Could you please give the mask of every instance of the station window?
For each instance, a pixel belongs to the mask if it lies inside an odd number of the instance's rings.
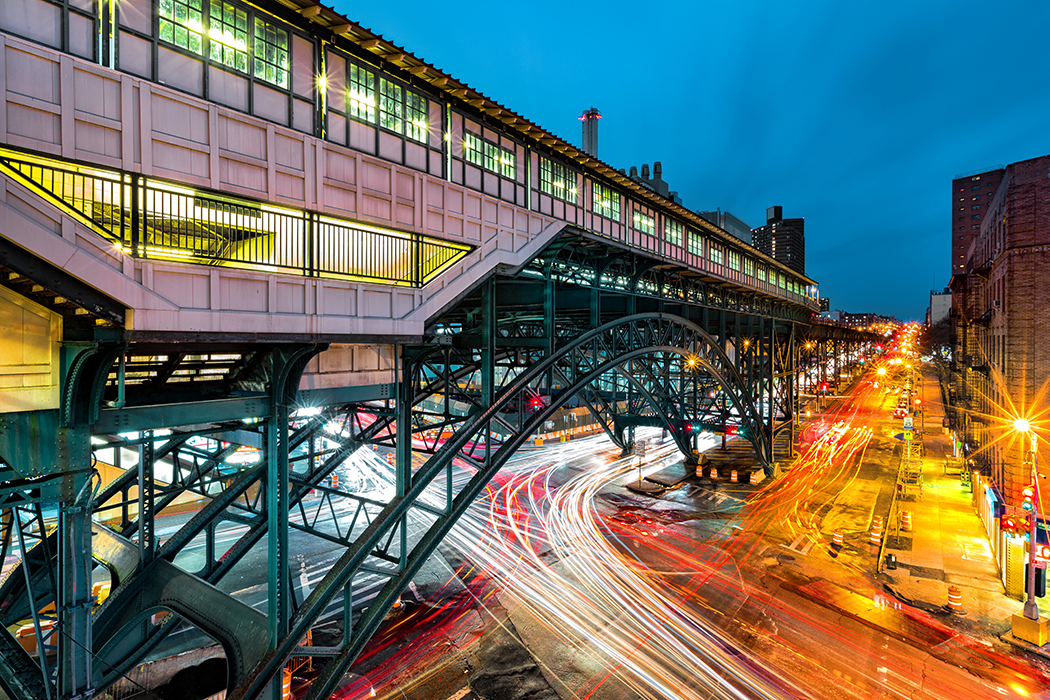
[[[719,246],[713,244],[709,246],[709,259],[716,264],[720,265],[724,264],[724,256],[722,248]]]
[[[375,86],[375,76],[373,72],[350,62],[349,71],[349,81],[347,95],[347,107],[350,117],[357,120],[374,123],[376,111]]]
[[[540,157],[540,190],[544,193],[565,201],[575,203],[577,199],[576,174],[570,169],[559,163],[544,157]]]
[[[655,221],[654,217],[645,214],[641,212],[635,211],[633,214],[633,225],[636,230],[652,235],[655,234]]]
[[[668,218],[665,219],[664,232],[665,239],[670,243],[677,246],[681,246],[682,244],[683,231],[684,227],[680,222]]]
[[[603,217],[615,220],[619,220],[620,216],[620,197],[610,187],[594,182],[592,192],[592,210]]]
[[[254,71],[254,77],[282,88],[289,88],[289,35],[286,31],[256,16],[255,20]]]
[[[754,276],[755,272],[755,267],[753,259],[744,256],[743,263],[744,273],[749,276]]]
[[[483,139],[477,135],[469,131],[465,133],[464,144],[464,159],[468,162],[481,167],[489,171],[507,178],[513,179],[516,173],[514,154],[509,150]]]
[[[159,33],[162,40],[197,54],[203,55],[203,0],[160,0],[158,9],[159,23]]]
[[[703,254],[703,239],[700,234],[696,233],[695,231],[689,230],[688,233],[688,249],[691,254],[702,256]]]
[[[209,13],[209,25],[208,34],[211,60],[244,73],[248,72],[248,16],[246,11],[221,0],[213,0]]]
[[[403,95],[401,87],[381,77],[379,84],[379,122],[381,127],[397,133],[402,133],[404,128],[403,113]]]
[[[728,253],[728,264],[730,269],[740,271],[740,255],[738,252],[730,250]]]
[[[766,268],[760,265],[756,267],[756,277],[759,281],[766,282]]]
[[[427,117],[427,100],[415,92],[405,89],[405,128],[404,135],[410,139],[422,143],[426,142],[429,131],[429,125]]]

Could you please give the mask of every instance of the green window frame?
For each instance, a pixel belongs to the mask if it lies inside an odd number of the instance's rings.
[[[213,63],[224,65],[244,73],[248,73],[248,15],[245,10],[223,0],[212,0],[209,9],[209,17],[208,36],[210,57]]]
[[[405,128],[404,135],[410,139],[422,143],[426,143],[429,132],[429,122],[427,112],[427,100],[415,92],[405,89]]]
[[[203,43],[204,32],[203,15],[203,0],[160,0],[158,5],[159,29],[159,38],[166,42],[202,56],[204,52]]]
[[[756,268],[756,276],[759,281],[766,282],[767,280],[767,275],[766,268],[760,265]]]
[[[728,264],[730,269],[738,271],[740,270],[740,255],[738,251],[729,250],[728,253]]]
[[[515,178],[516,171],[514,155],[511,151],[486,140],[484,143],[484,168],[505,178],[511,179]]]
[[[681,246],[684,226],[679,222],[669,218],[665,219],[664,230],[664,236],[666,241],[677,246]]]
[[[471,132],[467,131],[464,137],[464,159],[469,163],[480,166],[484,165],[484,143],[479,136]]]
[[[753,259],[745,256],[743,262],[744,273],[749,276],[754,276],[755,272],[755,267]]]
[[[383,128],[401,134],[404,130],[403,107],[403,91],[402,87],[384,78],[380,78],[379,85],[379,125]]]
[[[709,248],[709,258],[711,262],[721,265],[724,264],[724,257],[722,248],[712,243]]]
[[[253,73],[255,78],[277,86],[283,89],[288,89],[289,85],[290,55],[290,39],[289,32],[256,16],[254,24]]]
[[[688,230],[687,236],[688,238],[688,248],[690,253],[699,256],[703,256],[703,237],[698,233],[692,230]]]
[[[633,214],[633,227],[638,231],[651,235],[655,234],[655,218],[638,211],[634,211]]]
[[[349,78],[347,88],[347,113],[353,119],[370,123],[375,123],[376,117],[376,106],[375,73],[350,61],[349,70]]]
[[[606,218],[618,221],[620,218],[620,199],[619,194],[613,191],[611,187],[595,182],[592,185],[592,211]]]
[[[567,202],[577,203],[577,177],[575,172],[562,164],[545,157],[540,156],[540,188],[541,192]]]

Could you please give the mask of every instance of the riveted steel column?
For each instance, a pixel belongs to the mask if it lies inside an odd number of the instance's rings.
[[[56,633],[58,644],[58,696],[64,700],[86,700],[94,695],[91,683],[91,542],[90,433],[85,425],[58,429],[58,442],[59,468],[66,473],[63,485],[63,502],[59,510],[58,535],[59,539],[58,626]]]

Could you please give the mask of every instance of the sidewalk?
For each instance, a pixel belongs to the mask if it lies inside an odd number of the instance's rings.
[[[897,557],[897,570],[884,570],[878,577],[887,591],[906,603],[928,611],[949,614],[971,634],[999,637],[1010,631],[1010,616],[1022,611],[1023,603],[1006,595],[984,527],[973,506],[969,488],[963,485],[957,469],[944,470],[946,460],[951,458],[951,437],[943,434],[941,427],[944,409],[936,376],[932,372],[923,374],[926,414],[922,476],[923,484],[922,495],[910,494],[898,497],[896,506],[888,519],[886,553]],[[950,614],[947,605],[950,585],[961,590],[962,613]],[[900,514],[910,512],[914,531],[897,533]],[[1041,614],[1050,613],[1050,598],[1039,598]],[[1038,651],[1050,659],[1049,643]]]

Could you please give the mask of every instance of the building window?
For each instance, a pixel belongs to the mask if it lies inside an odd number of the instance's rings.
[[[971,215],[971,220],[976,220],[980,219],[980,215],[973,215],[972,217]]]
[[[568,202],[575,203],[577,199],[576,175],[572,170],[553,160],[540,156],[540,188],[543,193]]]
[[[213,62],[221,64],[244,73],[248,73],[248,17],[247,12],[221,0],[212,0],[209,11],[209,28],[208,33],[210,58]]]
[[[404,135],[408,138],[424,144],[429,133],[429,123],[427,117],[427,100],[420,95],[406,88],[405,93],[405,130]]]
[[[756,267],[756,277],[759,281],[766,282],[766,268],[760,265]]]
[[[687,232],[688,238],[688,249],[690,253],[699,256],[703,255],[703,237],[694,231],[690,230]]]
[[[709,245],[709,259],[714,263],[720,265],[724,264],[724,255],[721,247],[713,244]]]
[[[633,214],[633,224],[635,229],[644,233],[651,234],[649,235],[655,234],[655,221],[654,217],[635,211]]]
[[[160,39],[197,54],[203,55],[203,25],[202,0],[160,0],[158,11]]]
[[[672,219],[665,219],[664,236],[666,241],[676,246],[682,246],[683,230],[684,228],[682,224]]]
[[[980,227],[980,225],[979,224],[975,224],[971,226],[971,229],[979,229]],[[965,228],[964,226],[960,226],[960,229],[964,229]]]
[[[376,111],[375,86],[375,77],[373,72],[351,62],[349,69],[349,82],[347,95],[348,101],[348,111],[351,118],[374,124]]]
[[[740,270],[740,255],[738,252],[730,250],[728,253],[728,262],[730,269],[738,271]]]
[[[593,183],[592,192],[592,211],[606,218],[615,220],[619,220],[620,216],[620,196],[609,187],[598,183]]]
[[[981,189],[981,185],[980,184],[972,186],[971,190],[979,190]]]
[[[282,88],[288,88],[289,50],[289,36],[287,32],[257,17],[255,19],[254,68],[254,77]]]
[[[975,195],[977,196],[972,197],[971,201],[976,201],[980,200],[981,196],[979,195]]]
[[[481,167],[491,172],[511,179],[515,178],[515,169],[514,154],[509,150],[482,139],[474,133],[466,132],[464,143],[464,159],[468,162]]]
[[[755,272],[754,260],[745,256],[743,260],[744,273],[749,276],[754,276]]]
[[[403,96],[401,87],[381,77],[379,83],[379,122],[381,127],[400,134],[403,130]]]

